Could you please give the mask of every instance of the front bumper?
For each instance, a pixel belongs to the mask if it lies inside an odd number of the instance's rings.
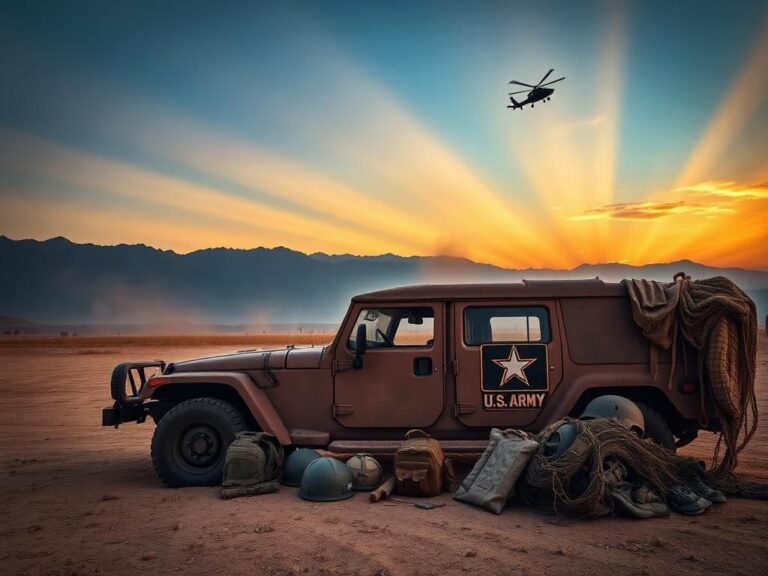
[[[149,413],[148,405],[142,403],[133,405],[120,405],[116,404],[102,409],[102,426],[112,426],[116,428],[122,423],[134,421],[138,423],[143,423]]]

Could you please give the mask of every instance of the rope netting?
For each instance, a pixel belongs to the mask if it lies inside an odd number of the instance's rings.
[[[673,351],[672,375],[678,332],[698,351],[698,367],[703,414],[711,402],[720,419],[721,432],[713,454],[710,472],[711,477],[716,480],[732,477],[738,461],[738,454],[747,444],[757,430],[758,416],[755,383],[757,344],[757,321],[756,306],[749,296],[728,278],[720,277],[693,281],[683,273],[677,273],[671,285],[641,280],[624,281],[631,299],[633,316],[645,335],[653,344]]]

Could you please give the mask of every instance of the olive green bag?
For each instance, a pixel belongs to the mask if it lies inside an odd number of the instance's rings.
[[[522,473],[531,457],[538,447],[538,443],[525,432],[512,429],[502,430],[494,428],[491,432],[487,448],[472,470],[465,478],[454,495],[454,499],[482,507],[497,514],[501,513],[509,497],[514,494],[514,485]]]
[[[228,448],[225,458],[222,487],[222,497],[227,498],[244,495],[259,494],[277,491],[277,481],[282,470],[284,459],[284,452],[282,447],[273,436],[262,432],[251,432],[247,431],[238,433],[235,439]]]

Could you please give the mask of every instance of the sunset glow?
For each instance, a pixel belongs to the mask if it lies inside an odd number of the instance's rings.
[[[758,3],[739,17],[753,27],[738,32],[739,42],[714,61],[705,54],[692,63],[676,45],[660,47],[669,60],[651,67],[637,46],[667,41],[640,24],[652,7],[613,4],[588,10],[584,33],[569,29],[572,10],[545,24],[532,8],[525,28],[505,10],[459,29],[449,17],[415,13],[413,23],[430,23],[429,45],[421,45],[420,31],[405,35],[403,51],[412,46],[414,61],[402,60],[402,48],[392,42],[401,20],[390,14],[364,39],[357,34],[357,11],[341,21],[306,10],[269,9],[268,25],[253,14],[253,28],[234,29],[230,46],[168,45],[153,31],[146,51],[126,57],[124,73],[117,75],[72,36],[80,29],[75,22],[42,45],[28,38],[22,26],[52,26],[52,22],[6,19],[0,38],[4,90],[0,120],[0,233],[13,238],[65,236],[76,242],[141,243],[182,252],[215,246],[246,248],[282,245],[306,252],[458,256],[506,267],[570,268],[586,262],[650,263],[687,258],[709,264],[768,269],[768,19]],[[505,109],[509,78],[536,82],[551,67],[566,77],[549,102],[521,112]],[[206,27],[205,18],[180,25],[180,42]],[[141,16],[129,25],[147,27]]]

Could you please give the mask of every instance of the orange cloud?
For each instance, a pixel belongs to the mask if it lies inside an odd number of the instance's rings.
[[[587,210],[580,214],[568,218],[573,221],[596,220],[653,220],[670,216],[685,214],[690,215],[713,216],[713,215],[736,212],[734,209],[715,205],[707,206],[699,204],[686,203],[682,201],[674,202],[644,202],[611,204]]]

